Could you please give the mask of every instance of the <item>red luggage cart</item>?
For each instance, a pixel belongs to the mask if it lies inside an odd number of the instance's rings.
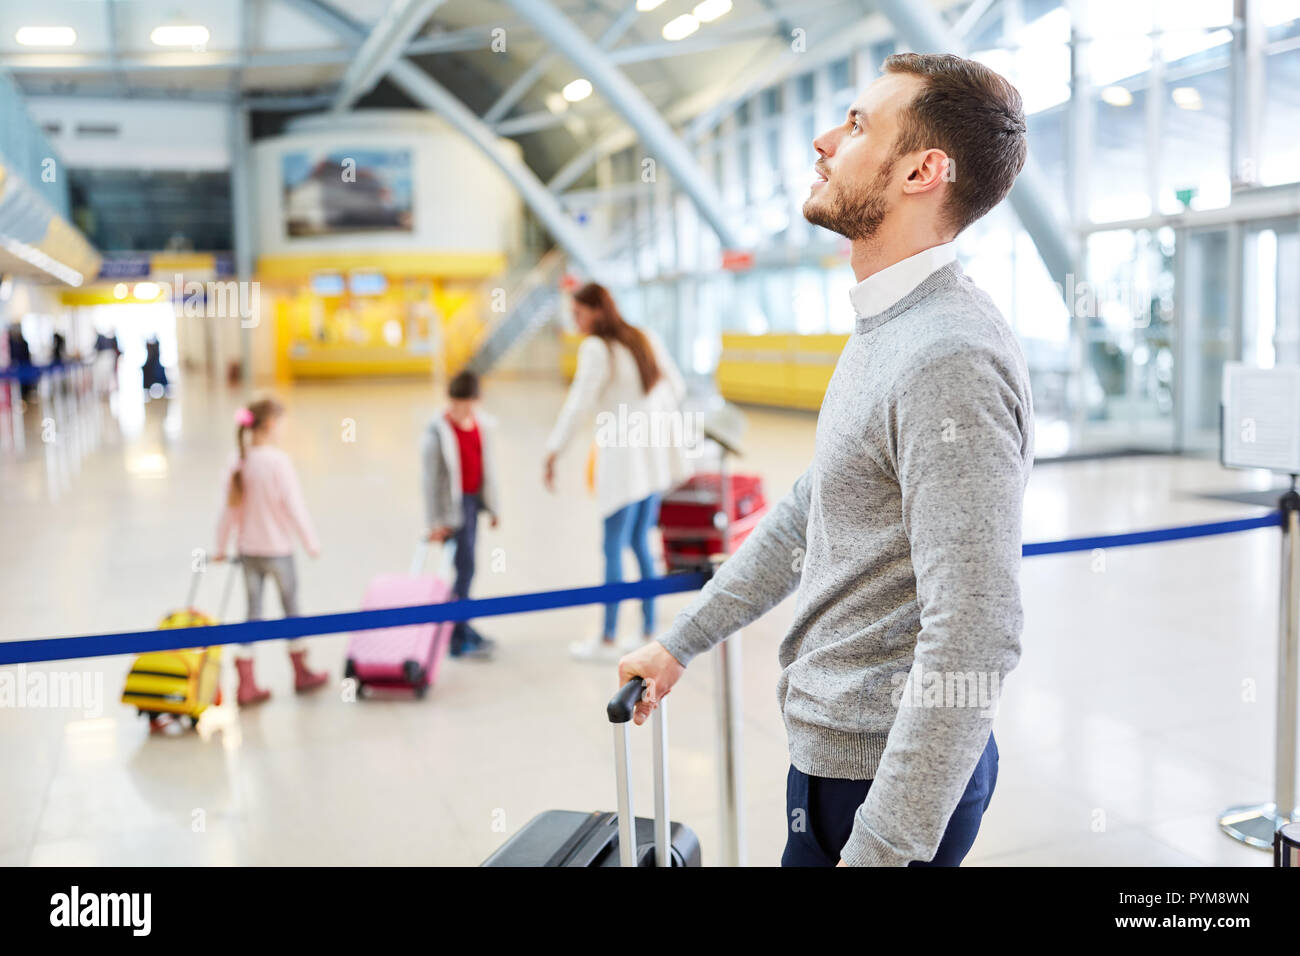
[[[696,474],[664,497],[660,511],[660,523],[665,560],[669,570],[690,570],[709,565],[714,556],[734,552],[768,511],[760,476],[750,474],[725,474],[717,472],[704,472]]]

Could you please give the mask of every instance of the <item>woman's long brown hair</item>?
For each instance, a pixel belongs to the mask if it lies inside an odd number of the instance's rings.
[[[626,322],[621,315],[608,289],[598,283],[590,282],[579,289],[573,296],[576,301],[597,311],[599,315],[592,326],[591,333],[600,337],[608,344],[619,342],[628,348],[636,362],[644,392],[648,393],[660,379],[661,372],[648,339],[642,331]]]
[[[236,437],[241,465],[232,473],[228,494],[228,505],[236,508],[243,502],[244,486],[242,475],[242,467],[246,454],[245,433],[260,431],[270,420],[283,413],[283,405],[273,398],[265,398],[250,404],[248,408],[253,420],[251,425],[237,425]]]

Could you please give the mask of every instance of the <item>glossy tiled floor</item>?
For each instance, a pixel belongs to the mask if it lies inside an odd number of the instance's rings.
[[[82,709],[0,707],[0,864],[476,864],[533,814],[551,807],[594,809],[613,805],[611,747],[601,708],[615,680],[609,669],[569,661],[564,645],[598,627],[594,608],[489,620],[482,628],[500,639],[500,659],[490,665],[450,661],[430,699],[346,702],[336,690],[295,699],[283,648],[261,645],[258,664],[275,697],[257,710],[209,710],[197,735],[152,735],[117,698],[129,659],[108,658],[33,667],[87,680],[100,697]],[[1266,865],[1268,856],[1220,836],[1214,821],[1221,806],[1267,798],[1271,787],[1277,535],[1258,532],[1170,545],[1027,560],[1023,577],[1026,617],[1023,663],[1008,684],[996,728],[1003,759],[996,794],[969,862],[980,865]],[[37,443],[22,462],[0,457],[2,640],[142,628],[183,601],[192,549],[211,546],[221,468],[233,451],[233,397],[194,381],[183,395],[106,421],[103,441],[51,502],[44,448]],[[417,441],[434,395],[418,384],[303,385],[284,393],[293,409],[288,440],[325,545],[319,561],[300,560],[304,611],[353,609],[371,573],[406,567],[419,523]],[[500,381],[487,391],[487,407],[501,419],[506,506],[500,530],[483,530],[476,596],[595,583],[600,573],[597,509],[581,489],[579,454],[562,462],[559,497],[547,496],[539,480],[543,440],[564,393],[553,383]],[[1038,467],[1027,497],[1026,538],[1032,540],[1256,513],[1246,506],[1196,499],[1198,491],[1267,487],[1267,476],[1226,472],[1210,461],[1136,458]],[[790,612],[786,605],[746,632],[744,670],[746,821],[751,864],[774,864],[783,842],[785,743],[774,696],[776,644]],[[708,860],[717,838],[711,659],[695,664],[671,702],[672,814],[697,828]],[[764,474],[771,496],[783,494],[811,455],[814,422],[805,415],[750,410],[750,467]],[[311,654],[339,676],[345,637],[315,638]],[[636,733],[640,793],[649,795],[649,734]],[[219,572],[199,604],[215,606]],[[661,601],[665,616],[686,602],[679,596]],[[227,617],[244,612],[238,595]]]

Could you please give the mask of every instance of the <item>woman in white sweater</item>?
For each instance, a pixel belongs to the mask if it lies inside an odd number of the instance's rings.
[[[604,520],[604,551],[607,583],[622,581],[623,552],[630,547],[638,560],[642,578],[656,575],[649,544],[650,530],[657,524],[660,496],[690,474],[683,443],[689,438],[679,407],[686,390],[681,374],[656,334],[630,326],[622,317],[607,288],[591,282],[574,294],[573,315],[584,337],[580,345],[575,378],[546,446],[545,483],[553,491],[555,460],[578,433],[595,436],[595,490]],[[606,605],[602,636],[570,645],[574,657],[604,661],[617,657],[617,603]],[[654,634],[654,600],[643,601],[643,633],[647,639]]]

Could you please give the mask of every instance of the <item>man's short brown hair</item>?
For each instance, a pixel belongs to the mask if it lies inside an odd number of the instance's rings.
[[[984,215],[1008,194],[1027,156],[1026,125],[1020,93],[1004,77],[976,61],[949,54],[901,53],[885,58],[883,72],[912,74],[921,78],[925,85],[901,114],[896,156],[934,147],[943,150],[953,162],[946,213],[948,224],[958,233]]]

